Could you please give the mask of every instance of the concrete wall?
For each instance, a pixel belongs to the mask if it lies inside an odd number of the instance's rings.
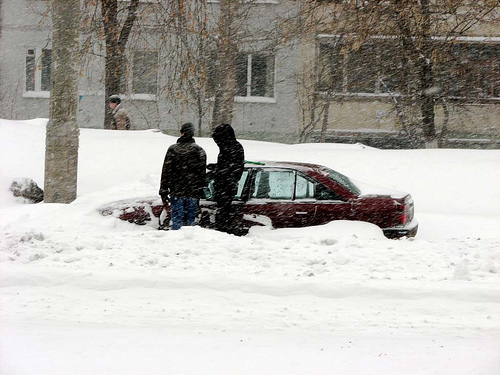
[[[26,78],[25,65],[27,48],[35,48],[40,51],[44,48],[51,48],[50,17],[43,19],[42,15],[45,9],[45,1],[16,0],[3,3],[3,33],[0,42],[0,91],[5,96],[0,98],[0,118],[15,119],[25,119],[49,116],[49,92],[26,92],[25,86]],[[244,102],[235,102],[235,112],[233,124],[239,136],[245,138],[296,142],[298,129],[295,102],[296,88],[295,79],[297,58],[293,45],[277,52],[275,63],[275,77],[274,98],[266,98],[265,100],[246,98]],[[177,134],[180,126],[185,121],[198,122],[198,115],[190,108],[179,103],[166,102],[161,96],[153,100],[143,99],[131,99],[124,97],[123,104],[130,114],[133,129],[159,128],[168,133]],[[84,73],[80,80],[79,89],[78,123],[81,128],[103,128],[104,108],[105,104],[103,81],[103,59],[86,62]],[[259,30],[258,23],[271,25],[273,14],[279,4],[259,4],[256,16],[259,21],[252,25]],[[209,114],[202,119],[204,134],[209,134]]]
[[[371,94],[363,95],[346,95],[330,99],[327,128],[330,133],[341,131],[363,131],[368,130],[372,132],[383,131],[397,132],[401,130],[398,124],[393,103],[390,97],[382,95]],[[450,136],[465,138],[482,138],[489,139],[496,145],[500,137],[500,101],[497,97],[480,102],[474,103],[448,101],[449,116],[446,128]],[[298,123],[307,123],[312,100],[315,90],[315,59],[310,57],[317,55],[315,35],[303,36],[299,46],[299,73],[302,78],[299,83],[298,94],[300,101],[299,106],[304,109],[297,113],[306,113],[306,118],[301,119]],[[470,40],[475,40],[480,32],[487,32],[489,44],[493,38],[496,44],[500,42],[499,38],[492,35],[500,36],[500,27],[493,28],[490,24],[485,28],[476,28]],[[445,119],[443,108],[438,102],[435,107],[436,113],[435,122],[438,133],[442,130]],[[322,129],[322,115],[308,140],[319,140],[318,132]],[[316,109],[317,114],[323,107],[324,101],[319,94]],[[355,140],[355,134],[350,132],[351,138]]]
[[[379,130],[398,130],[394,108],[390,102],[381,100],[359,101],[354,100],[341,103],[331,102],[329,116],[329,129],[356,130],[364,129]],[[456,134],[471,135],[492,136],[496,138],[500,137],[500,103],[492,103],[490,104],[468,104],[456,105],[450,104],[449,121],[447,125],[447,130]],[[436,116],[435,120],[437,131],[441,131],[444,121],[444,115],[442,107],[436,106]]]
[[[316,56],[315,35],[307,35],[296,43],[276,49],[274,98],[239,98],[235,104],[234,126],[240,138],[288,142],[298,142],[300,132],[307,119],[302,117],[302,113],[308,113],[307,103],[315,89],[314,69]],[[15,119],[25,119],[48,116],[49,106],[49,93],[26,93],[25,88],[25,64],[27,48],[50,48],[50,18],[42,18],[47,2],[30,0],[0,1],[2,29],[0,40],[0,118]],[[332,130],[351,130],[362,129],[398,131],[391,101],[387,99],[373,97],[360,99],[349,98],[339,102],[331,102],[329,114],[328,128]],[[167,133],[177,135],[181,124],[186,121],[198,123],[198,115],[193,106],[178,102],[168,102],[161,96],[153,100],[124,98],[124,106],[129,111],[133,129],[158,128]],[[104,108],[106,104],[103,83],[103,59],[96,59],[86,63],[79,90],[78,124],[83,128],[103,128]],[[451,107],[448,128],[451,132],[500,137],[500,102]],[[258,36],[273,24],[280,12],[290,12],[292,8],[288,1],[258,5],[254,12],[255,22],[251,23],[248,32]],[[489,35],[500,35],[499,27],[488,25],[487,29],[475,28],[475,36],[486,30]],[[202,117],[202,135],[209,135],[210,112]],[[439,131],[442,121],[442,111],[438,106],[436,122]],[[147,43],[155,44],[154,37],[150,36]],[[96,53],[102,53],[96,45]]]

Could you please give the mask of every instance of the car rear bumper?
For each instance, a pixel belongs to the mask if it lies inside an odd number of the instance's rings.
[[[415,237],[417,233],[418,229],[418,223],[415,219],[405,226],[403,227],[385,228],[384,227],[383,232],[386,237],[390,239],[395,239],[403,237]]]

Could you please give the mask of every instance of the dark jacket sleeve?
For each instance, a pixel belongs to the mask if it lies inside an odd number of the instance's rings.
[[[235,142],[233,146],[227,150],[227,154],[225,155],[225,159],[221,173],[223,179],[232,184],[237,184],[241,177],[244,167],[244,152],[243,148],[239,142]]]
[[[198,171],[197,176],[198,174],[198,184],[197,182],[198,190],[198,197],[203,199],[204,195],[204,188],[206,185],[206,154],[204,150],[200,148],[200,153]]]
[[[244,150],[242,146],[238,141],[237,144],[238,145],[235,149],[235,154],[234,156],[235,160],[234,175],[237,182],[239,181],[242,175],[244,168],[245,161],[244,160]]]
[[[161,177],[159,195],[161,196],[170,194],[171,181],[172,161],[173,156],[172,147],[169,147],[164,160]]]

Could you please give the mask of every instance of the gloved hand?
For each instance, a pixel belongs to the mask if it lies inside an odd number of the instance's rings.
[[[169,204],[169,195],[167,194],[162,194],[161,197],[163,204],[164,207],[167,207]]]

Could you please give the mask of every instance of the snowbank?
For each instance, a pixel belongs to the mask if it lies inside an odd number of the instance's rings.
[[[171,231],[157,231],[155,224],[139,226],[97,214],[96,208],[115,200],[156,195],[164,152],[176,139],[154,131],[129,131],[81,130],[77,200],[71,204],[22,204],[11,197],[8,188],[13,178],[30,177],[43,187],[45,120],[20,122],[0,120],[0,374],[140,374],[235,374],[360,374],[373,373],[396,374],[497,374],[500,369],[500,238],[498,234],[500,201],[499,151],[447,150],[384,151],[357,145],[316,144],[288,145],[243,140],[247,159],[304,161],[326,165],[365,183],[411,193],[415,201],[419,232],[415,239],[387,240],[379,228],[367,223],[340,221],[312,228],[272,230],[254,227],[248,236],[237,237],[197,227]],[[217,148],[211,139],[196,139],[206,149],[210,163],[216,160]]]

